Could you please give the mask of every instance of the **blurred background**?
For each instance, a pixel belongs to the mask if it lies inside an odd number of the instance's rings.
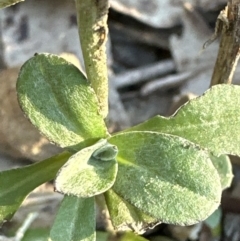
[[[203,45],[213,34],[216,19],[220,11],[225,7],[227,0],[110,0],[110,6],[108,23],[109,29],[107,48],[109,75],[109,100],[110,110],[108,120],[110,132],[115,132],[142,122],[157,114],[168,116],[172,115],[181,105],[190,99],[202,94],[209,86],[218,50],[219,39],[214,42],[203,51]],[[24,116],[19,107],[17,101],[15,85],[19,70],[22,64],[36,53],[46,52],[60,55],[84,70],[84,65],[79,42],[74,1],[64,0],[28,0],[0,11],[0,164],[0,171],[24,165],[47,158],[59,152],[60,148],[53,145],[40,135]],[[232,158],[235,177],[231,188],[224,192],[221,207],[212,218],[205,222],[189,227],[183,227],[161,224],[146,233],[145,237],[151,241],[219,240],[240,241],[240,189],[239,159]],[[45,240],[44,236],[53,222],[56,209],[61,199],[61,195],[52,192],[53,188],[51,182],[40,187],[26,199],[21,209],[17,212],[12,221],[5,224],[1,230],[2,234],[15,230],[26,218],[28,214],[34,211],[38,211],[38,216],[31,227],[38,236],[25,240]],[[240,84],[240,66],[235,71],[234,84]],[[99,216],[97,227],[104,232],[104,223]],[[107,240],[106,236],[102,235],[98,240]]]

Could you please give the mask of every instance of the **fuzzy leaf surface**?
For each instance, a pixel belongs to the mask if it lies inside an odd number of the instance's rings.
[[[98,111],[98,103],[96,95],[85,77],[76,66],[57,56],[49,54],[38,54],[26,62],[21,68],[17,83],[17,90],[19,102],[23,110],[32,123],[51,141],[63,147],[73,147],[87,139],[99,139],[107,136],[107,130],[104,122]]]
[[[9,6],[14,5],[17,3],[24,1],[25,0],[0,0],[0,8],[4,8]]]
[[[231,154],[240,156],[240,145],[235,144],[240,142],[240,113],[239,109],[240,103],[240,86],[224,84],[214,86],[203,94],[203,95],[195,99],[191,100],[181,107],[174,116],[167,118],[160,116],[156,116],[143,123],[131,128],[125,131],[152,131],[176,135],[182,137],[207,149],[217,156],[221,154]]]
[[[110,215],[112,224],[113,224],[114,228],[115,229],[119,231],[133,231],[136,233],[141,234],[145,232],[148,228],[152,228],[159,223],[155,218],[150,217],[150,216],[145,214],[125,200],[118,195],[111,189],[104,193],[104,194],[106,202]]]
[[[9,170],[4,171],[0,173],[0,222],[1,222],[12,217],[23,201],[28,194],[37,187],[42,184],[53,179],[60,168],[68,159],[70,157],[70,153],[64,151],[63,153],[50,158],[40,162],[25,167]]]
[[[111,188],[115,181],[117,174],[118,165],[116,159],[117,150],[116,146],[110,145],[106,140],[102,139],[94,145],[83,149],[72,156],[64,166],[60,170],[55,181],[55,187],[56,191],[69,195],[72,195],[83,198],[90,197],[100,194]]]
[[[50,236],[49,241],[96,241],[95,224],[95,213],[94,198],[90,198],[84,199],[72,196],[65,196],[61,204],[52,228],[50,232]]]
[[[221,192],[221,186],[219,176],[209,157],[209,153],[200,149],[199,147],[188,141],[180,137],[154,132],[128,132],[109,137],[109,142],[117,146],[119,151],[117,158],[118,164],[118,174],[115,182],[112,188],[114,192],[145,213],[158,220],[167,223],[185,225],[191,225],[207,218],[218,206],[220,202]]]

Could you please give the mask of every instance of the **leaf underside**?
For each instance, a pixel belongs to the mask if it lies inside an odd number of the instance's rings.
[[[113,225],[115,230],[122,231],[133,231],[136,233],[141,234],[145,232],[148,228],[152,228],[158,224],[160,223],[154,218],[150,217],[150,216],[145,214],[125,200],[118,195],[111,189],[104,193],[106,202],[110,215],[111,221]]]

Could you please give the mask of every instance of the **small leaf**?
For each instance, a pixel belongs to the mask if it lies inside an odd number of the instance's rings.
[[[70,196],[65,196],[62,202],[51,230],[50,235],[49,241],[95,241],[96,237],[95,228],[95,213],[94,198],[90,198],[84,199],[76,197]]]
[[[174,116],[167,118],[160,116],[156,116],[143,123],[131,128],[125,131],[151,131],[165,133],[180,136],[209,150],[215,155],[218,156],[221,154],[231,154],[240,156],[240,145],[236,145],[236,143],[240,143],[240,116],[239,112],[240,100],[240,86],[232,85],[228,85],[221,84],[212,87],[210,90],[206,91],[204,95],[190,101],[181,107]]]
[[[118,165],[115,158],[117,149],[116,146],[110,145],[106,140],[102,139],[94,145],[81,150],[72,156],[67,163],[63,166],[59,172],[55,181],[55,185],[56,191],[69,195],[73,195],[84,198],[94,196],[102,193],[109,189],[113,185],[116,178]],[[104,160],[101,160],[101,156],[103,156]],[[108,161],[105,161],[107,157]]]
[[[213,212],[205,221],[204,219],[204,223],[210,228],[213,229],[220,225],[221,221],[222,213],[220,208],[219,208]]]
[[[205,224],[210,230],[212,237],[216,237],[217,239],[221,236],[222,232],[222,213],[220,208],[218,208],[214,213],[205,220],[204,221]]]
[[[24,235],[24,236],[21,241],[46,241],[48,239],[49,233],[49,228],[43,227],[45,228],[34,228],[28,229]]]
[[[21,2],[25,0],[0,0],[0,8],[4,8],[15,4]]]
[[[145,214],[129,203],[118,195],[111,189],[104,193],[104,194],[109,212],[110,213],[111,221],[115,229],[119,231],[133,231],[139,234],[141,234],[145,232],[148,228],[152,229],[153,228],[158,224],[159,224],[156,219],[149,216]]]
[[[0,173],[0,221],[11,218],[27,195],[33,190],[40,185],[44,183],[53,179],[60,168],[68,159],[70,157],[70,153],[64,151],[63,153],[50,158],[40,162],[21,168],[4,171]]]
[[[98,231],[96,233],[96,241],[109,241],[109,238],[110,234],[108,232]]]
[[[110,234],[108,232],[98,231],[96,233],[96,241],[109,241],[109,238]]]
[[[96,95],[85,77],[76,66],[57,56],[48,54],[38,54],[26,62],[21,68],[17,83],[17,90],[19,102],[23,110],[32,123],[51,141],[63,147],[72,147],[88,139],[92,139],[97,140],[107,136],[107,130],[104,122],[98,111],[98,103]],[[79,146],[74,149],[79,151]]]
[[[118,151],[117,147],[106,142],[106,144],[105,144],[98,149],[96,149],[92,155],[95,159],[98,159],[102,161],[111,161],[116,158]]]
[[[146,241],[148,240],[143,237],[139,236],[132,232],[127,232],[123,234],[122,235],[119,240],[120,241]]]
[[[211,155],[210,157],[214,166],[218,172],[220,179],[221,184],[222,186],[222,190],[226,189],[226,188],[230,187],[230,186],[232,182],[233,177],[232,168],[231,162],[229,157],[225,155],[222,155],[218,157]]]
[[[220,202],[221,194],[221,186],[218,174],[212,163],[208,153],[192,143],[180,137],[154,132],[127,132],[109,138],[109,142],[117,146],[119,151],[117,159],[119,165],[117,178],[112,188],[117,194],[145,213],[163,222],[168,223],[184,225],[190,225],[205,219],[217,208]]]

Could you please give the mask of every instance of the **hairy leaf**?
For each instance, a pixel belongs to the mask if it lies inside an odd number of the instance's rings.
[[[221,190],[220,178],[209,157],[209,153],[202,150],[197,146],[190,142],[180,137],[154,132],[127,132],[109,138],[109,142],[117,146],[119,151],[117,158],[119,167],[117,177],[112,189],[120,196],[145,213],[163,222],[175,224],[188,225],[198,222],[207,218],[218,206],[220,202]]]
[[[148,228],[152,228],[158,224],[160,223],[154,218],[150,217],[150,216],[145,214],[125,200],[118,195],[111,189],[104,193],[106,201],[107,206],[110,214],[111,220],[112,223],[115,229],[119,231],[133,231],[140,234],[144,233]]]
[[[72,156],[67,163],[63,166],[59,172],[55,181],[55,186],[56,190],[64,194],[73,195],[84,198],[94,196],[104,192],[109,189],[113,185],[116,178],[118,166],[115,157],[116,159],[117,150],[116,146],[109,144],[106,140],[102,139],[94,145],[81,150]]]
[[[17,90],[19,102],[23,110],[32,123],[51,141],[63,147],[73,147],[87,139],[99,139],[107,136],[107,130],[104,122],[98,111],[98,103],[96,95],[85,77],[76,66],[57,56],[49,54],[38,54],[26,62],[21,68],[17,83]]]
[[[239,109],[240,103],[240,86],[232,85],[226,85],[222,84],[214,86],[204,94],[204,95],[190,101],[180,108],[174,116],[167,118],[160,116],[154,117],[143,123],[131,128],[125,131],[152,131],[170,134],[180,136],[209,150],[215,155],[226,154],[240,155],[240,145],[235,144],[240,142],[240,113]]]
[[[0,8],[4,8],[15,4],[21,2],[25,0],[0,0]]]
[[[40,185],[44,183],[53,179],[60,168],[68,159],[71,155],[67,152],[63,152],[63,153],[50,158],[40,162],[21,168],[4,171],[0,173],[0,221],[11,218],[27,195],[33,190]]]
[[[95,241],[96,237],[95,230],[95,213],[94,198],[90,198],[84,199],[76,197],[70,196],[65,196],[62,202],[52,228],[50,232],[50,236],[49,241]]]

